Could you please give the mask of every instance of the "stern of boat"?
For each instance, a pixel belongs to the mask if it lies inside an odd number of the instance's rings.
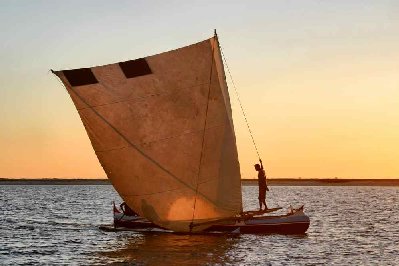
[[[241,233],[268,233],[291,234],[305,234],[310,224],[310,219],[304,212],[304,205],[296,209],[290,208],[288,213],[286,215],[274,216],[265,216],[255,217],[246,221],[245,220],[245,225],[240,228]]]

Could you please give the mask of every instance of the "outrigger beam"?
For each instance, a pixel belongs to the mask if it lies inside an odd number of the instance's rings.
[[[235,217],[229,217],[221,219],[214,220],[200,223],[193,223],[189,226],[195,227],[200,226],[217,224],[223,222],[230,222],[243,221],[248,220],[253,218],[253,216],[260,215],[267,213],[275,212],[276,211],[282,209],[282,207],[276,207],[278,208],[273,208],[265,210],[259,211],[248,211],[240,213],[240,215]]]

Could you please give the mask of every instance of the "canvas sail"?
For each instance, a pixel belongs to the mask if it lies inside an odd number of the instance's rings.
[[[233,216],[242,211],[240,171],[229,96],[217,36],[210,39],[182,48],[148,57],[108,65],[70,70],[54,71],[66,87],[78,111],[96,154],[109,179],[124,201],[136,212],[158,225],[179,232],[195,231],[202,229],[198,224]]]

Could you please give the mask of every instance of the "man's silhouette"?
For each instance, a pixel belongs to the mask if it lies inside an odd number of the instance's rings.
[[[266,191],[268,191],[269,190],[266,183],[266,175],[263,166],[261,158],[260,161],[260,166],[259,164],[255,164],[255,169],[258,173],[258,177],[259,195],[259,202],[260,210],[262,210],[262,204],[266,205],[265,206],[265,210],[269,209],[268,208],[266,204]]]
[[[124,201],[120,206],[120,207],[122,210],[124,214],[124,215],[129,216],[138,216],[138,214],[131,209]]]

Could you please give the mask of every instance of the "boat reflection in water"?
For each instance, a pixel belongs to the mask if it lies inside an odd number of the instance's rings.
[[[194,235],[170,233],[136,233],[130,232],[129,236],[120,234],[117,235],[118,238],[125,238],[125,244],[116,250],[108,252],[102,252],[98,254],[108,262],[112,261],[117,262],[131,263],[141,265],[182,265],[233,264],[239,262],[239,258],[234,256],[233,251],[238,246],[240,239],[240,235]]]

